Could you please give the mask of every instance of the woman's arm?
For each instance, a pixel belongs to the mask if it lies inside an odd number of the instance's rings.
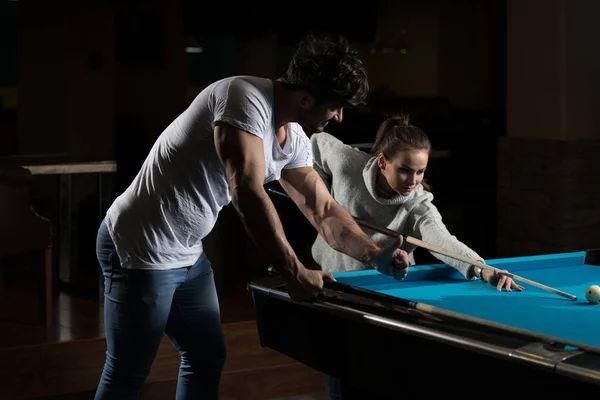
[[[455,235],[451,234],[443,222],[441,216],[436,212],[432,210],[420,217],[416,224],[414,235],[424,241],[445,249],[449,251],[463,255],[476,260],[484,262],[483,258],[476,252],[458,239]],[[478,278],[476,269],[470,264],[435,252],[431,252],[432,255],[442,262],[458,270],[466,279],[473,280]]]
[[[313,166],[325,184],[328,190],[331,191],[332,178],[337,170],[339,169],[339,166],[349,147],[333,136],[325,132],[313,134],[310,139],[311,148],[313,155]]]
[[[461,254],[477,261],[485,262],[485,260],[469,247],[452,235],[443,223],[440,215],[435,209],[421,218],[417,225],[417,230],[416,234],[424,241],[438,246],[455,253]],[[431,251],[432,255],[444,263],[453,267],[463,274],[466,279],[471,280],[480,279],[496,287],[500,292],[504,287],[508,292],[513,290],[520,291],[524,290],[523,286],[516,284],[513,279],[492,271],[486,270],[482,270],[478,267],[465,262],[448,257]]]

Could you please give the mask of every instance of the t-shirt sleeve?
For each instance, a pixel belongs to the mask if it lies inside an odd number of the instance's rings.
[[[215,104],[215,108],[213,114],[213,128],[217,122],[226,123],[257,136],[263,139],[271,120],[269,106],[265,98],[264,93],[250,83],[243,79],[232,79],[221,93]]]
[[[290,128],[290,135],[293,139],[295,143],[295,149],[294,153],[287,164],[284,167],[284,169],[289,169],[305,167],[313,167],[313,155],[309,139],[300,125],[293,123]]]

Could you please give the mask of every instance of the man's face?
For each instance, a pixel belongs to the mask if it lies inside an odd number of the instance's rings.
[[[310,134],[323,132],[330,121],[341,122],[343,118],[343,108],[340,104],[332,102],[320,104],[313,103],[310,107],[304,108],[301,111],[298,123],[302,126],[305,131]]]

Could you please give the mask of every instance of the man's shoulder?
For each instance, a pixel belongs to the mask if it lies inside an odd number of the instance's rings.
[[[253,76],[243,75],[236,75],[222,78],[209,84],[199,94],[200,96],[207,95],[215,99],[222,98],[237,97],[241,98],[248,97],[265,97],[270,98],[272,91],[272,81],[269,79]]]
[[[228,91],[251,92],[257,92],[265,93],[268,91],[272,90],[272,80],[255,76],[243,75],[236,76],[232,76],[221,80],[219,82],[226,87],[227,87]]]
[[[208,106],[212,113],[214,122],[221,121],[264,138],[271,126],[274,99],[271,81],[265,78],[243,75],[224,78],[215,82],[205,90],[203,100]]]

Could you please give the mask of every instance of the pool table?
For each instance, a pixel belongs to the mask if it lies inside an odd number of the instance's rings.
[[[600,284],[600,249],[553,254],[485,260],[487,264],[577,296],[577,301],[525,284],[522,292],[499,292],[492,285],[479,281],[467,281],[455,269],[443,264],[412,266],[406,280],[398,281],[372,270],[337,273],[334,281],[327,282],[323,293],[313,301],[299,302],[291,300],[280,276],[264,277],[248,283],[253,298],[261,344],[291,357],[308,366],[339,379],[344,387],[359,398],[396,398],[403,393],[464,393],[475,388],[492,389],[500,395],[520,392],[524,386],[538,394],[566,393],[573,395],[589,388],[600,389],[600,306],[586,301],[585,289],[593,284]],[[485,396],[492,392],[475,391],[477,396]]]

